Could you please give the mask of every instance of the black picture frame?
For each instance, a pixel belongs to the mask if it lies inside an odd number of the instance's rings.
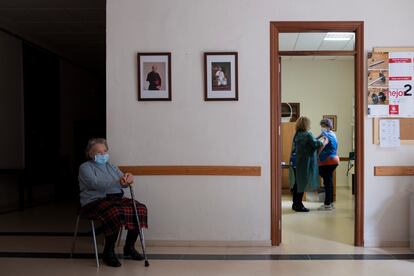
[[[172,91],[171,68],[171,52],[145,52],[147,53],[137,52],[138,82],[138,101],[172,101]]]

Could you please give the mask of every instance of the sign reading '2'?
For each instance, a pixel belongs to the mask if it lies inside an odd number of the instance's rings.
[[[412,91],[414,84],[414,52],[373,52],[368,54],[368,115],[372,117],[414,117],[414,96]]]

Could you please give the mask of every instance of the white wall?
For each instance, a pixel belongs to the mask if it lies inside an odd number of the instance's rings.
[[[364,2],[356,0],[343,1],[271,0],[213,0],[205,1],[183,0],[153,0],[149,1],[125,0],[107,0],[107,117],[108,137],[114,162],[120,164],[138,165],[167,164],[261,165],[262,177],[139,177],[137,187],[137,195],[148,204],[150,211],[150,224],[149,239],[188,240],[242,240],[259,241],[270,240],[270,152],[269,105],[270,93],[269,58],[269,22],[288,20],[365,20],[365,50],[378,46],[407,46],[414,45],[412,22],[413,3],[409,0]],[[406,242],[408,238],[408,190],[413,180],[407,177],[373,177],[373,165],[388,165],[413,164],[413,145],[386,150],[372,144],[372,120],[365,118],[365,165],[366,169],[365,184],[365,237],[367,244]],[[240,100],[236,102],[203,102],[203,76],[202,51],[239,51],[239,88]],[[137,102],[136,55],[137,51],[171,51],[172,55],[173,102]]]
[[[301,116],[307,116],[311,121],[311,131],[316,136],[320,134],[320,127],[319,123],[323,115],[337,115],[337,129],[336,133],[339,145],[337,154],[341,157],[348,157],[353,145],[352,140],[353,99],[354,95],[354,64],[353,60],[342,60],[316,59],[305,57],[295,57],[291,59],[282,60],[282,102],[296,102],[300,103],[300,110]],[[349,186],[350,180],[346,174],[347,170],[347,162],[341,162],[336,171],[336,186]]]

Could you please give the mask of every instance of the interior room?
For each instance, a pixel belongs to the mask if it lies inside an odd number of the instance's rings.
[[[0,5],[0,172],[0,275],[12,275],[220,275],[369,275],[412,275],[414,230],[413,165],[413,97],[409,86],[414,85],[414,38],[411,21],[414,3],[404,0],[373,3],[356,0],[343,1],[221,0],[196,1],[192,0],[1,0]],[[309,117],[313,136],[321,133],[320,120],[330,119],[338,140],[339,163],[334,176],[335,210],[319,211],[325,195],[321,182],[317,191],[305,193],[303,203],[311,212],[293,211],[288,177],[290,154],[296,122],[301,115]]]
[[[310,245],[314,242],[321,243],[325,240],[332,245],[336,243],[351,246],[354,242],[354,215],[355,211],[354,192],[354,162],[353,158],[355,146],[354,139],[355,103],[354,56],[319,56],[315,54],[306,56],[281,56],[281,84],[282,112],[281,116],[282,158],[283,165],[282,176],[282,242],[296,246]],[[338,154],[340,162],[334,173],[333,188],[334,205],[335,209],[329,212],[317,211],[324,202],[325,194],[322,178],[319,190],[305,193],[304,197],[305,205],[312,212],[302,214],[292,210],[292,194],[289,176],[289,169],[293,139],[296,132],[296,122],[301,115],[309,118],[311,122],[311,131],[316,138],[321,132],[321,127],[319,123],[323,118],[328,118],[332,121],[338,144]],[[336,32],[338,33],[280,33],[279,38],[279,51],[338,51],[355,50],[355,37],[353,33]]]
[[[282,115],[282,125],[281,129],[283,162],[289,164],[291,146],[295,131],[296,120],[300,116],[307,116],[311,121],[311,131],[315,137],[319,135],[321,130],[319,123],[325,115],[330,115],[337,120],[334,129],[339,143],[338,154],[342,159],[334,174],[334,192],[335,210],[331,212],[322,212],[317,210],[321,205],[325,196],[323,189],[318,192],[310,192],[305,195],[305,206],[312,211],[308,214],[300,214],[292,211],[292,200],[289,182],[289,174],[287,169],[283,170],[282,181],[283,196],[282,241],[289,243],[293,242],[303,244],[300,238],[292,233],[302,234],[306,233],[314,238],[324,239],[350,245],[353,245],[354,217],[354,201],[352,191],[352,160],[349,160],[349,155],[353,150],[353,129],[354,67],[353,57],[318,56],[298,57],[282,57],[282,104],[286,110]],[[292,117],[290,113],[290,106],[292,106]],[[310,229],[317,226],[321,228]]]

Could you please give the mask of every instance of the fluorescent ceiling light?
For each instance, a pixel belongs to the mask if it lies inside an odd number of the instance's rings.
[[[324,40],[333,41],[348,41],[352,39],[354,39],[354,33],[336,32],[331,32],[327,33],[324,39]]]

